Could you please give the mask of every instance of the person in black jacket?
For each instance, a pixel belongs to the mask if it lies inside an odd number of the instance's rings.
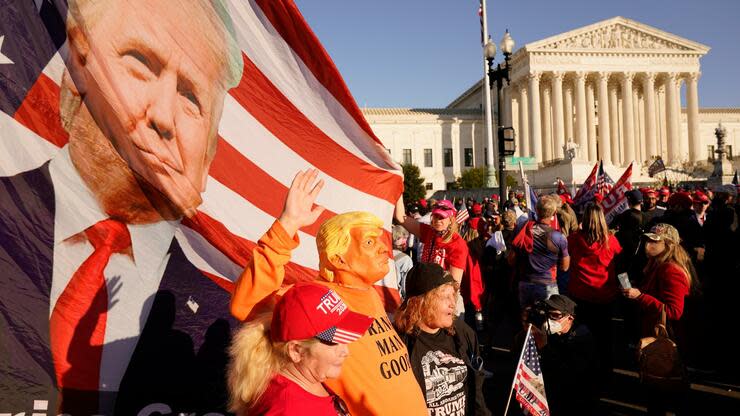
[[[425,397],[429,414],[440,415],[491,415],[485,404],[482,390],[484,375],[482,369],[483,365],[475,332],[456,315],[455,306],[459,287],[450,274],[435,264],[419,263],[408,272],[406,283],[406,298],[395,315],[395,323],[396,329],[408,349],[410,364]]]
[[[535,306],[541,308],[547,317],[545,323],[539,327],[533,325],[532,329],[540,356],[540,360],[549,408],[552,416],[569,415],[567,416],[590,415],[595,414],[599,388],[594,381],[597,377],[598,359],[594,338],[586,326],[575,322],[576,303],[565,295],[554,295]]]

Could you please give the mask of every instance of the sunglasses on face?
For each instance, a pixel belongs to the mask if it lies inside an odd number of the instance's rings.
[[[559,311],[549,311],[548,313],[548,317],[549,319],[558,320],[562,319],[566,315]]]

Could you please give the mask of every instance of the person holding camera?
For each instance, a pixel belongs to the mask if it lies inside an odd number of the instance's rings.
[[[525,310],[527,323],[532,324],[532,330],[539,353],[549,408],[552,416],[567,415],[594,415],[598,399],[596,383],[594,381],[599,362],[594,339],[587,327],[576,322],[575,315],[576,303],[564,295],[555,294]]]

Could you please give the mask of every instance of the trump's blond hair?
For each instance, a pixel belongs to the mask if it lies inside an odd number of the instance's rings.
[[[350,230],[357,227],[374,227],[381,228],[383,225],[383,221],[375,215],[368,212],[360,211],[354,211],[337,215],[324,222],[320,227],[316,237],[316,242],[319,255],[319,271],[321,276],[328,281],[334,281],[334,276],[332,261],[346,253],[352,240]]]

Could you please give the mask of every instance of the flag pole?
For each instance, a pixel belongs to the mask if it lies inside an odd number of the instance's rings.
[[[518,371],[518,368],[520,364],[525,350],[527,346],[527,341],[530,334],[532,325],[529,323],[527,333],[525,337],[525,341],[516,366],[514,377],[510,391],[504,415],[505,416],[507,415],[513,392],[516,380],[516,376]],[[521,166],[521,161],[520,164]]]

